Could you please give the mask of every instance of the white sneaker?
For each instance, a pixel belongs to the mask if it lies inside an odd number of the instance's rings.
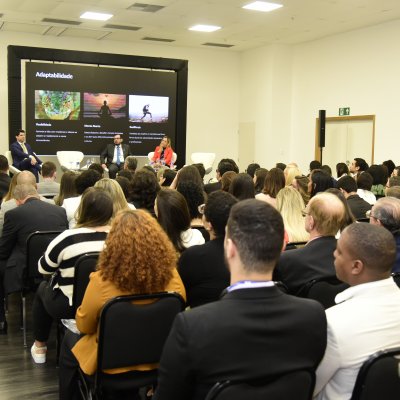
[[[33,359],[35,363],[40,364],[45,363],[46,361],[46,356],[47,348],[46,346],[42,347],[36,347],[35,342],[31,348],[31,354]]]

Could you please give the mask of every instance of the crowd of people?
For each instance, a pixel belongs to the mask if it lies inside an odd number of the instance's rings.
[[[186,302],[188,309],[177,316],[161,356],[158,383],[152,398],[159,400],[182,399],[204,399],[212,384],[221,380],[249,380],[273,377],[300,369],[316,370],[315,398],[328,400],[349,399],[361,364],[375,351],[400,346],[400,291],[391,274],[400,272],[400,169],[391,161],[369,166],[362,158],[355,158],[349,166],[341,162],[336,165],[336,172],[314,160],[307,171],[302,172],[296,163],[279,163],[270,168],[253,163],[242,173],[233,159],[225,158],[218,163],[215,181],[204,184],[204,166],[200,164],[187,165],[176,172],[167,167],[170,155],[168,143],[162,142],[154,157],[165,159],[156,172],[150,165],[137,170],[137,160],[125,151],[117,168],[112,168],[113,147],[102,161],[81,172],[65,172],[58,185],[53,162],[41,163],[41,182],[32,171],[25,170],[9,178],[7,158],[0,156],[0,191],[2,199],[0,211],[0,333],[7,334],[8,327],[4,311],[4,300],[8,293],[21,289],[23,271],[26,264],[26,237],[36,230],[58,230],[62,232],[52,241],[39,261],[39,273],[53,276],[39,284],[33,303],[34,341],[31,352],[34,363],[46,363],[47,344],[53,320],[75,319],[79,333],[68,331],[64,338],[60,360],[60,399],[78,399],[76,380],[78,367],[89,376],[96,371],[98,322],[101,309],[108,300],[118,295],[152,293],[166,290],[178,292]],[[74,268],[77,258],[88,251],[100,251],[96,272],[92,273],[83,301],[76,313],[72,306]],[[336,279],[349,287],[336,296],[336,305],[326,310],[317,301],[302,298],[302,288],[313,279]],[[132,366],[116,372],[140,370],[142,366]],[[107,168],[111,177],[103,176]]]

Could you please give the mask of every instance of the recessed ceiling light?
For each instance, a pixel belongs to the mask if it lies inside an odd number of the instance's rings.
[[[196,25],[191,27],[188,29],[194,31],[209,32],[213,32],[218,30],[222,28],[218,26],[206,25]]]
[[[105,21],[109,19],[114,16],[111,14],[102,13],[92,12],[86,12],[81,15],[80,14],[80,18],[87,19],[103,21]]]
[[[261,1],[255,1],[244,6],[241,8],[259,11],[268,12],[272,11],[279,8],[284,7],[280,4],[273,3]]]

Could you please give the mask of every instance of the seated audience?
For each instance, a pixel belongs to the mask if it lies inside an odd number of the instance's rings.
[[[265,178],[268,172],[268,170],[264,168],[260,168],[255,171],[255,172],[253,180],[255,188],[255,191],[256,195],[262,192],[264,185]]]
[[[252,163],[248,165],[245,172],[253,179],[255,174],[255,171],[259,169],[260,169],[260,165],[257,163]]]
[[[363,199],[357,194],[357,183],[352,177],[348,176],[344,176],[344,177],[340,179],[337,183],[337,188],[342,191],[355,218],[358,219],[362,219],[366,217],[366,212],[371,209],[371,204],[367,202]]]
[[[159,369],[157,390],[152,400],[203,400],[214,382],[226,380],[243,381],[260,378],[264,380],[298,369],[315,369],[323,356],[326,344],[326,319],[321,305],[314,301],[286,295],[272,283],[272,272],[283,246],[284,230],[282,218],[275,208],[260,201],[250,199],[239,202],[232,207],[226,230],[225,245],[226,261],[231,274],[230,285],[220,300],[178,314],[164,348]]]
[[[328,343],[324,357],[317,370],[315,393],[317,400],[323,400],[351,399],[352,394],[359,369],[369,356],[376,352],[381,350],[400,346],[400,291],[390,275],[396,252],[396,247],[392,235],[386,230],[381,227],[354,223],[345,229],[338,241],[335,253],[335,265],[337,277],[352,286],[336,296],[337,305],[325,310],[328,322]]]
[[[292,182],[292,186],[297,190],[298,190],[302,197],[305,204],[306,205],[307,205],[310,199],[310,194],[308,190],[310,181],[308,177],[303,175],[301,175],[295,177]]]
[[[210,235],[210,241],[202,245],[189,247],[180,257],[178,270],[186,289],[187,295],[187,303],[192,308],[206,303],[218,300],[222,292],[229,284],[230,275],[224,260],[224,248],[225,228],[231,208],[237,201],[233,196],[228,193],[221,191],[215,191],[210,194],[205,205],[203,217],[204,224]]]
[[[337,238],[339,237],[341,232],[348,226],[355,222],[356,220],[343,193],[338,189],[336,188],[330,188],[325,191],[325,193],[331,193],[337,196],[342,202],[344,206],[345,210],[345,214],[342,225],[341,224],[340,229],[336,237]]]
[[[283,163],[277,162],[279,163],[276,163],[275,167],[281,169],[283,171],[284,171],[287,165]]]
[[[51,161],[47,161],[42,164],[42,181],[37,184],[37,189],[39,194],[49,196],[55,196],[59,194],[60,188],[60,184],[55,181],[57,176],[56,172],[57,168],[55,164]]]
[[[276,207],[283,219],[286,233],[287,233],[289,242],[299,242],[308,241],[309,237],[309,233],[305,230],[304,223],[304,218],[302,215],[302,211],[304,210],[305,206],[304,202],[299,192],[291,186],[286,186],[279,191],[276,197]]]
[[[392,176],[393,171],[396,167],[393,161],[391,160],[387,160],[382,163],[387,169],[388,175],[389,177]]]
[[[166,168],[161,170],[162,172],[159,177],[159,182],[160,186],[166,187],[170,187],[170,186],[174,180],[177,174],[177,172],[168,168]]]
[[[370,217],[370,224],[378,225],[382,226],[391,232],[395,238],[397,251],[396,260],[393,266],[392,272],[400,272],[400,201],[398,198],[390,197],[383,198],[379,198],[371,210]]]
[[[101,179],[102,177],[103,179],[105,170],[102,168],[101,164],[97,163],[91,163],[88,168],[89,169],[96,171],[101,175]]]
[[[337,179],[341,179],[340,178],[349,174],[349,169],[346,163],[341,162],[336,164],[336,173]]]
[[[236,172],[232,171],[228,171],[223,174],[223,175],[220,182],[221,182],[221,190],[227,192],[229,192],[229,189],[231,185],[232,181],[237,174]]]
[[[53,319],[69,319],[74,318],[74,311],[72,307],[73,282],[75,263],[80,256],[88,252],[102,251],[109,228],[109,224],[113,211],[112,199],[104,189],[98,188],[88,188],[84,193],[78,209],[76,227],[63,232],[50,243],[45,253],[39,260],[39,272],[46,275],[53,274],[53,278],[48,281],[44,281],[40,284],[35,296],[32,309],[35,341],[31,349],[32,357],[35,363],[46,363],[47,342],[49,337]]]
[[[359,175],[368,170],[369,167],[365,160],[361,158],[354,158],[349,167],[349,171],[352,177],[354,177],[356,180]]]
[[[310,174],[315,170],[320,170],[322,166],[321,162],[317,160],[312,160],[309,165],[309,170]]]
[[[67,171],[65,172],[64,172],[61,178],[59,194],[54,197],[54,203],[59,206],[62,206],[64,200],[71,197],[75,197],[77,194],[76,188],[75,181],[78,175],[75,172],[71,171]]]
[[[203,188],[203,181],[200,174],[199,169],[192,165],[188,165],[179,170],[176,176],[176,177],[170,187],[174,189],[176,189],[180,182],[192,182],[194,183],[201,188]]]
[[[295,177],[301,175],[301,171],[299,169],[297,165],[292,164],[288,164],[284,171],[285,181],[285,185],[287,186],[291,185]]]
[[[197,168],[199,172],[203,183],[204,183],[204,178],[206,171],[203,163],[196,163],[192,164],[192,165]]]
[[[333,178],[320,169],[314,169],[310,174],[310,181],[308,186],[308,190],[311,199],[314,196],[318,193],[323,192],[328,189],[334,187],[332,179]]]
[[[400,166],[396,166],[393,171],[392,174],[392,176],[400,176]]]
[[[196,245],[205,243],[205,239],[199,230],[191,228],[190,224],[191,220],[189,210],[185,199],[182,194],[175,190],[166,188],[159,191],[155,203],[154,208],[158,221],[168,236],[178,252],[182,252],[187,248]]]
[[[135,173],[135,172],[137,168],[138,160],[133,156],[127,156],[124,163],[123,169],[126,170],[130,171],[131,173]]]
[[[118,173],[117,176],[115,180],[118,183],[122,190],[124,196],[127,202],[130,203],[130,198],[131,184],[128,178],[121,176]],[[130,205],[133,207],[134,207],[132,204]]]
[[[367,172],[373,177],[373,186],[372,184],[371,190],[377,198],[385,196],[385,188],[387,181],[388,176],[386,167],[384,167],[381,165],[372,165],[368,168]]]
[[[216,176],[217,182],[211,183],[204,185],[204,189],[207,194],[211,193],[213,191],[220,190],[221,188],[221,179],[225,172],[229,171],[233,171],[237,173],[239,173],[239,169],[237,165],[234,160],[226,158],[227,159],[222,159],[219,163],[216,170]]]
[[[389,197],[394,197],[400,199],[400,186],[395,186],[388,188],[386,191],[386,196]]]
[[[388,189],[392,187],[399,186],[400,186],[400,176],[393,176],[388,178],[385,190],[385,196],[386,194]]]
[[[127,179],[131,183],[133,179],[134,173],[133,173],[129,170],[125,169],[122,169],[117,173],[117,177],[123,177]]]
[[[68,331],[63,341],[60,359],[60,400],[78,398],[78,389],[77,376],[79,366],[86,375],[94,375],[97,365],[97,351],[98,325],[101,311],[105,303],[112,298],[123,295],[150,293],[165,291],[178,292],[185,300],[185,290],[182,282],[176,270],[177,256],[174,248],[166,235],[154,219],[147,212],[140,210],[127,210],[119,212],[112,224],[104,249],[100,255],[96,271],[90,275],[90,281],[81,305],[78,309],[76,315],[77,327],[83,336],[81,337]],[[158,364],[145,364],[147,365],[128,366],[107,372],[118,373],[134,370],[149,370],[157,368]],[[137,398],[131,393],[127,393],[125,398]],[[155,252],[162,256],[155,258]],[[123,398],[119,392],[117,399]]]
[[[336,247],[336,241],[335,236],[343,224],[345,214],[345,210],[342,202],[338,197],[330,193],[319,193],[310,200],[304,212],[305,218],[305,229],[310,234],[310,238],[307,244],[302,248],[283,252],[279,260],[273,276],[274,280],[282,281],[288,288],[290,294],[296,294],[305,284],[313,279],[335,277],[334,260],[333,253]]]
[[[1,204],[2,200],[7,193],[10,186],[11,180],[11,179],[8,173],[9,171],[9,167],[8,160],[5,156],[1,155],[0,156],[0,202]]]
[[[131,184],[131,192],[130,196],[132,204],[138,209],[143,209],[147,211],[154,216],[154,205],[157,194],[160,189],[160,187],[157,181],[156,175],[152,172],[145,168],[143,168],[134,174]]]
[[[373,179],[371,175],[367,172],[365,172],[359,175],[358,175],[356,183],[357,183],[357,193],[361,198],[367,202],[372,205],[375,204],[376,200],[376,196],[371,192],[371,188],[373,183]]]
[[[251,177],[246,173],[238,173],[233,179],[231,183],[229,188],[229,192],[240,201],[241,200],[250,199],[255,197],[255,192],[254,183]]]
[[[273,168],[269,170],[265,178],[264,185],[262,193],[256,195],[256,200],[261,200],[275,207],[276,207],[276,197],[278,193],[285,185],[285,178],[284,173],[281,169],[277,168]]]

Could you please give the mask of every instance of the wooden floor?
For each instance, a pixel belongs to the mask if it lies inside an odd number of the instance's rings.
[[[54,400],[58,399],[58,369],[56,365],[55,336],[55,330],[53,329],[50,340],[48,344],[47,361],[45,364],[35,364],[31,358],[30,352],[30,348],[33,342],[32,331],[32,321],[31,316],[32,296],[28,296],[27,306],[28,316],[28,347],[24,349],[22,331],[20,328],[20,298],[19,294],[14,294],[9,297],[8,312],[7,319],[9,324],[7,335],[0,335],[0,400],[9,400],[38,399]]]

